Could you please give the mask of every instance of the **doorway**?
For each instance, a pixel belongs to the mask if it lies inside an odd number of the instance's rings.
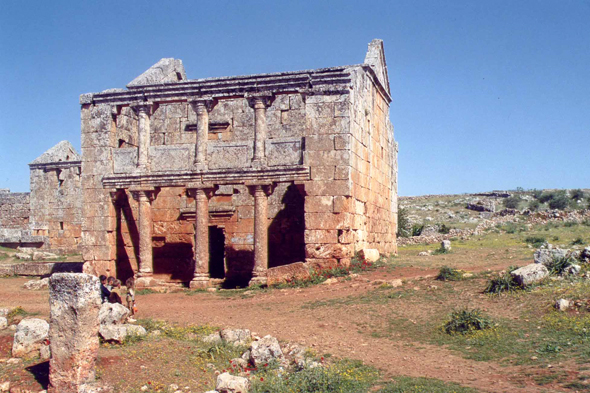
[[[225,279],[225,236],[223,228],[216,226],[209,226],[209,267],[210,277],[216,279]]]

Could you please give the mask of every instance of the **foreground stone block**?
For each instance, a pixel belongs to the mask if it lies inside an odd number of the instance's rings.
[[[97,277],[85,274],[69,273],[57,273],[50,278],[50,303],[51,311],[50,318],[51,326],[49,337],[52,356],[50,362],[49,393],[78,393],[85,384],[93,382],[95,378],[95,367],[99,345],[98,333],[99,325],[99,312],[101,304],[100,293],[100,283]]]
[[[516,282],[522,286],[526,286],[538,282],[542,280],[549,275],[549,272],[545,265],[538,263],[533,263],[515,270],[510,273]]]
[[[12,348],[12,356],[16,358],[19,357],[34,357],[38,356],[41,348],[48,337],[49,329],[49,325],[44,319],[31,318],[22,320],[17,326]]]
[[[375,262],[379,259],[380,255],[378,250],[376,249],[364,249],[359,252],[359,257],[364,260],[368,262]]]
[[[101,325],[113,325],[123,324],[127,319],[130,313],[129,309],[122,305],[117,303],[105,303],[100,306],[98,317]]]
[[[246,329],[224,329],[220,331],[220,336],[225,342],[230,343],[236,345],[244,345],[248,344],[251,340],[251,334],[250,330]]]
[[[250,381],[246,378],[242,377],[234,376],[226,372],[226,373],[221,374],[217,377],[216,386],[216,391],[220,393],[248,393],[250,386]]]
[[[275,285],[283,283],[294,280],[306,280],[311,278],[309,270],[308,265],[302,262],[298,262],[290,264],[281,266],[268,269],[267,274],[267,285]]]

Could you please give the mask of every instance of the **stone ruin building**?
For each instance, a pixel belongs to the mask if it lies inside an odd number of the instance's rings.
[[[6,189],[0,190],[0,245],[8,247],[41,248],[46,251],[61,253],[72,253],[81,252],[82,196],[80,183],[81,179],[81,158],[72,145],[67,141],[62,141],[44,153],[29,164],[30,170],[30,193],[12,193]]]
[[[372,247],[384,254],[396,253],[397,188],[397,145],[389,118],[390,90],[382,40],[372,41],[363,64],[292,72],[188,80],[181,60],[164,58],[128,84],[126,89],[113,89],[81,95],[82,166],[81,187],[83,195],[82,227],[84,271],[94,274],[111,274],[123,280],[136,274],[139,287],[181,282],[197,288],[227,282],[241,285],[266,282],[267,269],[302,261],[312,266],[347,265],[357,251]]]

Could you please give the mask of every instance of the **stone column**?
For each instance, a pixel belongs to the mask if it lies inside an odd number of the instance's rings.
[[[138,271],[137,275],[139,278],[137,281],[138,286],[149,285],[149,279],[153,274],[153,260],[152,241],[153,227],[151,203],[155,197],[155,190],[152,188],[141,189],[143,188],[132,188],[130,190],[135,200],[138,201],[138,210],[139,252]]]
[[[195,264],[193,277],[190,283],[190,288],[204,288],[208,286],[210,277],[209,266],[209,261],[210,257],[209,252],[209,200],[213,195],[217,187],[211,184],[191,184],[187,186],[188,192],[194,196],[195,202],[195,239],[194,254]]]
[[[50,292],[50,323],[49,338],[51,353],[49,377],[50,385],[48,391],[52,393],[77,393],[81,391],[88,391],[82,387],[95,381],[95,368],[99,347],[99,311],[101,306],[100,291],[100,283],[97,277],[81,273],[55,273],[50,278],[49,284]]]
[[[152,107],[152,103],[148,102],[133,103],[131,106],[138,114],[138,156],[137,167],[143,170],[149,170],[149,161],[150,139],[150,116]]]
[[[205,170],[207,166],[207,149],[209,125],[209,113],[217,102],[213,99],[209,98],[202,98],[190,101],[189,102],[191,106],[197,115],[197,130],[196,134],[195,157],[194,163],[197,170]]]
[[[271,105],[272,95],[265,93],[263,94],[250,95],[248,98],[250,106],[254,109],[255,115],[255,131],[254,152],[253,163],[255,167],[259,167],[265,165],[266,161],[265,156],[265,145],[267,136],[266,109]]]
[[[272,187],[267,184],[253,184],[248,186],[250,192],[254,197],[254,260],[253,277],[248,285],[266,285],[267,281],[268,257],[268,197],[272,192]]]

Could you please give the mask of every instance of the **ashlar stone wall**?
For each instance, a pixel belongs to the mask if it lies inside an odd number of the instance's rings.
[[[29,193],[13,193],[6,189],[0,189],[0,228],[13,229],[27,229],[29,221],[30,209],[29,205],[30,195]]]

